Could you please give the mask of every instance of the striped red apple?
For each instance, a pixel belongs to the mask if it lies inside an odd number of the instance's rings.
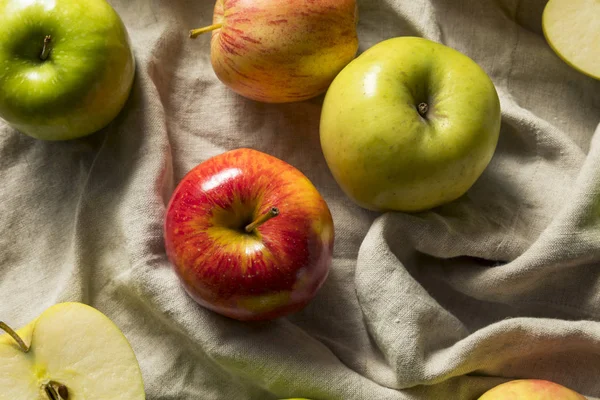
[[[302,309],[315,295],[326,279],[331,262],[334,238],[333,221],[327,204],[307,177],[291,165],[277,158],[252,149],[239,149],[230,151],[204,161],[189,172],[175,189],[167,208],[164,229],[166,251],[176,273],[189,295],[201,305],[225,316],[240,320],[265,320],[277,318]]]
[[[219,79],[236,92],[245,97],[263,102],[278,103],[300,101],[314,97],[324,92],[335,77],[355,56],[358,49],[358,39],[356,29],[358,16],[356,0],[217,0],[214,10],[213,25],[190,31],[191,38],[212,30],[211,59],[213,68]]]

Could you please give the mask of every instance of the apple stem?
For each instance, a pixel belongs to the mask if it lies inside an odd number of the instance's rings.
[[[429,107],[427,103],[423,102],[419,104],[418,105],[418,111],[420,115],[424,118],[429,110]]]
[[[275,207],[272,207],[269,211],[257,218],[256,220],[245,227],[245,230],[248,234],[252,232],[261,225],[267,221],[279,215],[279,209]]]
[[[68,400],[69,396],[68,388],[63,384],[53,381],[51,381],[43,385],[43,389],[50,400]],[[25,353],[29,352],[30,347],[26,345],[22,338],[10,327],[4,322],[0,321],[0,329],[4,331],[10,335],[17,343],[22,351]]]
[[[42,52],[41,53],[40,58],[43,62],[44,61],[49,57],[50,51],[50,42],[52,41],[52,37],[50,35],[46,35],[44,39]]]
[[[189,36],[190,38],[194,39],[203,34],[220,28],[224,25],[222,23],[218,23],[209,26],[197,29],[191,30],[190,29]]]
[[[6,324],[4,322],[0,321],[0,329],[4,331],[10,335],[17,343],[23,352],[26,353],[28,352],[30,348],[29,348],[18,334],[11,328]]]
[[[64,385],[54,381],[50,381],[43,386],[44,391],[50,400],[68,400],[69,394],[67,387]]]

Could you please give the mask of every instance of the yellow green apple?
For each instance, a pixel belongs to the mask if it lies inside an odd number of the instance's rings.
[[[498,141],[501,119],[499,99],[493,83],[484,70],[467,56],[449,47],[426,39],[413,37],[401,37],[386,40],[375,45],[348,64],[335,79],[328,90],[324,101],[320,125],[320,138],[324,156],[334,177],[344,192],[360,206],[373,210],[422,211],[455,200],[464,194],[481,175],[492,158]]]
[[[110,123],[122,109],[128,97],[134,79],[135,63],[126,29],[117,13],[105,0],[0,0],[0,117],[22,133],[44,140],[64,140],[77,138],[96,132]]]
[[[15,331],[1,321],[0,328],[6,332],[0,339],[0,400],[144,400],[145,394],[141,373],[134,353],[127,340],[117,326],[101,312],[89,306],[79,303],[61,303],[47,309],[37,318],[20,330]]]
[[[586,400],[585,397],[561,385],[545,380],[523,379],[512,381],[496,386],[481,396],[478,400],[509,400],[513,399],[524,400]]]
[[[600,23],[598,19],[600,15],[600,0],[550,0],[546,5],[543,13],[542,22],[543,30],[546,40],[559,57],[572,67],[579,71],[596,79],[600,79]]]
[[[240,95],[262,102],[279,103],[305,100],[323,93],[340,70],[355,57],[358,47],[356,27],[358,17],[356,0],[321,0],[317,1],[295,0],[216,0],[212,26],[190,31],[191,38],[212,30],[211,57],[213,69],[220,80]]]

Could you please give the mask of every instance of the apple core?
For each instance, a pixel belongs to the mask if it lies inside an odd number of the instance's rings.
[[[50,381],[44,385],[44,390],[46,394],[50,400],[68,400],[69,394],[67,387],[65,385],[58,383],[54,381]]]
[[[69,396],[69,392],[67,387],[63,384],[57,382],[53,380],[51,380],[42,384],[42,388],[44,392],[48,397],[49,400],[68,400]],[[4,331],[15,340],[19,347],[24,353],[28,353],[30,349],[30,346],[27,346],[21,337],[9,326],[5,322],[0,321],[0,329]]]

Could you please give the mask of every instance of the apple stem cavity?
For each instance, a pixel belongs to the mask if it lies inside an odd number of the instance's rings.
[[[40,55],[40,59],[43,61],[46,61],[50,54],[51,49],[50,48],[50,44],[52,40],[52,36],[48,35],[44,38],[42,51]]]
[[[22,338],[11,328],[6,324],[4,322],[0,321],[0,329],[4,331],[10,335],[17,343],[22,351],[25,353],[29,352],[30,347],[26,345]]]
[[[203,34],[217,29],[220,29],[223,25],[222,23],[219,23],[198,29],[190,30],[189,35],[190,38],[194,39]]]
[[[43,386],[44,391],[50,400],[68,400],[69,394],[67,387],[64,385],[54,381],[50,381]]]
[[[254,221],[245,227],[245,231],[248,233],[252,232],[261,225],[267,221],[279,215],[279,209],[275,207],[272,207],[269,211],[259,217]]]
[[[418,104],[417,108],[419,113],[421,116],[421,117],[425,118],[429,110],[429,107],[427,103],[423,102],[419,104]]]

